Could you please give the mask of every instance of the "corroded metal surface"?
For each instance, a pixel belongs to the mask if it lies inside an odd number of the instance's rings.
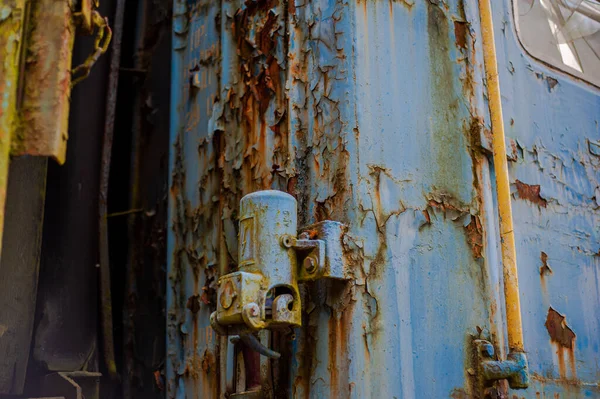
[[[218,352],[216,339],[207,327],[216,275],[236,264],[236,211],[241,195],[258,189],[273,188],[290,192],[298,199],[301,226],[329,218],[349,225],[348,239],[343,243],[356,271],[353,282],[311,285],[304,294],[310,303],[304,329],[297,331],[293,347],[274,380],[289,383],[274,390],[297,396],[361,397],[407,395],[418,386],[428,395],[448,395],[454,388],[469,390],[465,369],[465,345],[478,326],[495,332],[497,300],[498,275],[494,233],[487,235],[484,228],[494,225],[491,203],[483,204],[483,192],[491,199],[482,103],[480,61],[475,55],[473,5],[431,3],[322,1],[286,3],[264,1],[200,2],[190,5],[184,1],[175,3],[172,150],[170,261],[168,390],[171,397],[198,394],[214,397],[222,387],[215,362]],[[431,382],[437,364],[456,364]],[[207,298],[198,307],[185,307],[191,297]],[[391,378],[382,370],[399,370],[402,378]],[[446,330],[444,339],[439,339],[437,326]]]
[[[73,13],[73,2],[65,0],[61,1],[42,0],[32,3],[26,38],[27,49],[22,59],[21,94],[18,103],[20,121],[15,130],[12,142],[12,155],[52,156],[60,165],[65,162],[66,157],[71,88],[78,82],[87,78],[93,65],[106,50],[113,34],[106,19],[95,10],[86,10],[91,16],[92,28],[98,31],[92,52],[81,65],[71,70],[73,45],[75,38],[77,21],[81,20],[84,26],[86,18],[78,18],[88,13]],[[83,3],[91,7],[89,2]]]
[[[75,29],[70,2],[64,1],[43,0],[33,3],[27,42],[27,53],[24,59],[24,77],[23,100],[20,112],[21,120],[16,139],[12,145],[14,155],[29,154],[33,155],[52,156],[61,164],[65,161],[67,145],[71,82],[71,62],[73,45],[75,37]]]
[[[174,3],[171,151],[167,365],[168,397],[217,397],[232,389],[233,358],[209,326],[209,315],[216,308],[215,278],[231,271],[237,263],[237,207],[243,194],[269,188],[285,191],[297,197],[300,227],[330,218],[349,226],[344,241],[344,257],[352,260],[353,280],[305,284],[302,292],[305,308],[303,326],[291,335],[272,334],[272,347],[283,355],[261,374],[262,390],[278,397],[403,398],[474,397],[470,342],[476,337],[492,341],[500,358],[506,355],[501,272],[487,105],[484,98],[483,69],[477,1],[466,1],[260,0],[209,2],[178,1]],[[515,190],[518,253],[535,253],[535,259],[518,259],[523,268],[522,296],[540,283],[540,250],[548,254],[547,262],[555,274],[544,273],[548,284],[556,280],[553,247],[530,249],[541,237],[522,242],[536,202],[520,201]],[[544,323],[549,310],[525,300],[525,342],[544,340],[546,357],[552,349]],[[519,166],[525,153],[534,162],[543,149],[526,141],[506,150]],[[519,396],[535,397],[547,360],[531,359],[535,386]],[[540,184],[539,196],[546,198],[544,184],[524,173],[520,176],[511,168],[511,178],[530,185]],[[582,319],[556,307],[576,333],[585,330]],[[582,186],[587,173],[571,158],[572,179]],[[559,177],[557,159],[545,156],[543,169]],[[574,217],[553,213],[566,232]],[[597,97],[579,93],[587,99],[585,116],[597,105]],[[591,253],[577,257],[598,263],[590,244],[579,246]],[[565,143],[584,154],[587,148],[564,137]],[[528,311],[540,312],[534,330]],[[524,104],[520,106],[520,118],[527,120]],[[591,267],[586,282],[593,290]],[[589,232],[591,224],[576,216]],[[598,356],[587,350],[588,362]],[[568,306],[558,292],[559,305]],[[545,81],[533,80],[545,90]],[[495,36],[506,40],[502,29]]]

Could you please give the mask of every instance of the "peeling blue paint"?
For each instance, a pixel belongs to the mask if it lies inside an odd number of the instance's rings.
[[[331,218],[349,225],[345,246],[353,261],[354,279],[351,283],[317,283],[304,288],[305,319],[280,363],[264,362],[263,384],[290,397],[412,398],[473,397],[471,340],[480,336],[493,341],[502,357],[506,353],[504,317],[493,169],[490,157],[489,120],[484,84],[478,9],[476,0],[414,1],[319,0],[195,2],[175,1],[171,146],[171,228],[169,239],[168,397],[216,397],[234,389],[230,356],[209,328],[212,283],[218,274],[232,270],[237,262],[237,201],[248,192],[269,188],[290,192],[298,200],[300,225]],[[536,392],[578,392],[576,398],[597,393],[600,328],[598,197],[597,116],[600,103],[597,90],[545,67],[525,54],[514,35],[508,4],[494,9],[505,119],[509,147],[511,179],[533,187],[538,203],[521,197],[515,185],[513,201],[526,347],[534,381],[532,389],[515,392],[519,397],[535,398]],[[577,382],[560,380],[557,354],[544,325],[550,304],[562,313],[577,335],[574,353]],[[540,277],[541,251],[547,254],[552,274]],[[190,125],[189,111],[208,100],[209,104]],[[193,295],[203,298],[196,314],[185,305]],[[215,49],[216,58],[202,61],[201,51]],[[194,32],[205,29],[206,34],[194,49]],[[548,76],[559,82],[549,91]],[[196,67],[189,62],[198,55],[200,61]]]

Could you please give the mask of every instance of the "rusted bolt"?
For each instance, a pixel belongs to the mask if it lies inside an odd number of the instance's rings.
[[[223,309],[227,309],[230,308],[234,301],[237,296],[236,290],[231,281],[227,281],[220,296],[220,302]]]
[[[487,358],[493,358],[495,353],[494,348],[492,344],[488,342],[486,342],[481,345],[481,355]]]
[[[261,319],[260,315],[261,309],[257,304],[252,302],[245,305],[242,310],[242,317],[247,326],[248,326],[252,329],[256,330],[261,329],[265,327],[265,323]]]
[[[312,256],[307,256],[304,260],[303,262],[303,266],[307,273],[311,274],[315,272],[317,268],[317,263],[316,259]]]
[[[310,236],[308,232],[303,232],[299,235],[299,239],[306,240],[307,240],[311,237]]]
[[[259,309],[258,305],[257,305],[253,303],[252,306],[249,307],[249,315],[253,317],[257,317],[259,314],[260,309]]]

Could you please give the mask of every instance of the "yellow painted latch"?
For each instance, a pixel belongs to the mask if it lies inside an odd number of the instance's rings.
[[[59,164],[65,163],[68,133],[69,103],[71,88],[80,81],[88,76],[91,68],[100,55],[106,52],[111,38],[111,32],[106,18],[100,16],[91,0],[81,0],[78,11],[68,0],[40,0],[33,2],[26,35],[27,46],[22,62],[22,92],[19,110],[19,122],[12,137],[12,155],[32,155],[53,157]],[[96,39],[93,51],[83,64],[73,69],[71,67],[72,52],[76,29],[83,34],[92,34],[96,31]]]

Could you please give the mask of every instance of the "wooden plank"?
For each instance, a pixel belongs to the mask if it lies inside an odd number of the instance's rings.
[[[13,159],[10,166],[2,254],[0,261],[0,394],[21,394],[23,390],[34,322],[41,244],[41,236],[43,223],[47,162],[47,158],[35,158],[30,157]]]

